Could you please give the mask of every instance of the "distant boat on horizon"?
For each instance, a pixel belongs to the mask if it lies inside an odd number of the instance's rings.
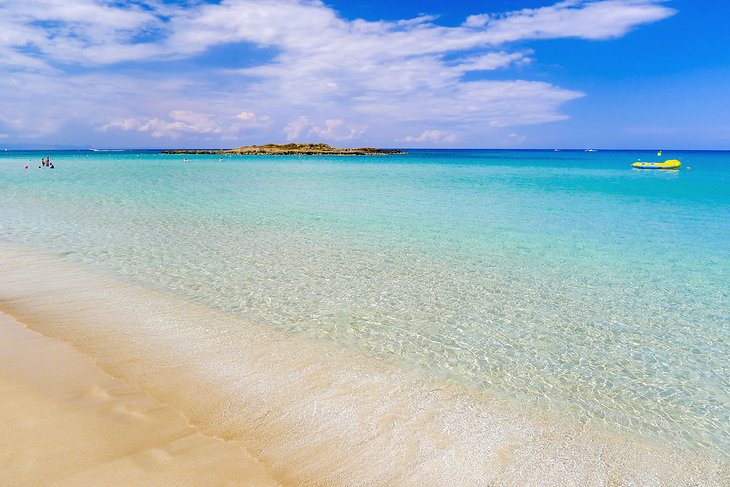
[[[595,149],[585,149],[585,152],[596,152],[599,150]]]

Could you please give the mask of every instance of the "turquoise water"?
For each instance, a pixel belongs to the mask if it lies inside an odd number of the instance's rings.
[[[681,171],[639,171],[629,167],[635,159],[654,160],[657,154],[637,151],[438,151],[414,151],[402,156],[355,158],[282,157],[220,158],[216,156],[171,156],[148,152],[0,152],[0,242],[56,253],[60,258],[89,265],[257,323],[341,346],[484,393],[618,431],[661,439],[693,449],[728,455],[730,446],[730,152],[666,152],[663,158],[679,158],[684,166]],[[48,154],[57,168],[39,170],[37,161]]]

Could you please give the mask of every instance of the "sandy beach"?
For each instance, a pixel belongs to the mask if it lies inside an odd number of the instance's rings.
[[[0,485],[119,485],[132,486],[155,485],[234,485],[271,486],[280,485],[237,441],[225,441],[202,433],[188,424],[182,414],[133,387],[111,377],[96,367],[91,359],[69,345],[33,332],[6,314],[0,315],[0,413]]]
[[[45,485],[52,479],[59,485],[414,485],[575,485],[724,485],[728,475],[723,459],[703,458],[663,444],[568,421],[467,390],[320,343],[277,332],[164,293],[148,289],[45,255],[3,245],[0,263],[0,309],[3,313],[0,359],[0,436],[5,440],[0,448],[0,485]]]
[[[729,3],[670,0],[530,0],[466,2],[207,0],[0,0],[0,400],[0,487],[255,486],[338,487],[730,487],[730,92]]]

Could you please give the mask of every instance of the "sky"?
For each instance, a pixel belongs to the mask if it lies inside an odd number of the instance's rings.
[[[730,2],[709,0],[398,0],[174,0],[0,0],[0,148],[226,148],[251,144],[323,141],[339,147],[480,148],[730,149]]]

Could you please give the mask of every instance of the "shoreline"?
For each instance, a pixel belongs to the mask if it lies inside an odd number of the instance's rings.
[[[657,485],[719,485],[728,478],[727,464],[720,460],[708,459],[626,436],[608,434],[552,417],[539,417],[523,409],[374,361],[226,316],[202,306],[109,277],[91,273],[79,265],[35,252],[0,245],[0,309],[41,333],[68,342],[96,360],[98,367],[182,412],[197,429],[221,438],[238,440],[285,483],[311,483],[321,485],[446,485],[451,482],[530,486],[537,481],[567,485],[592,485],[660,482]]]
[[[9,315],[0,312],[0,340],[3,344],[0,354],[0,435],[4,440],[0,452],[0,485],[39,485],[52,482],[56,485],[215,485],[228,484],[258,486],[281,486],[239,442],[223,440],[203,433],[189,424],[180,412],[133,387],[108,375],[94,365],[92,359],[65,343],[32,331]]]

